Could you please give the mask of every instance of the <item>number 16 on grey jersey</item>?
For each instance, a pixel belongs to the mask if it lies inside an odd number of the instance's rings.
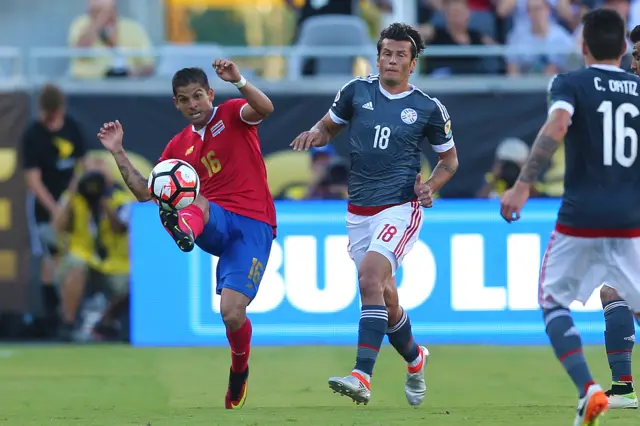
[[[448,112],[438,99],[430,97],[412,85],[410,90],[399,94],[392,94],[381,87],[377,75],[365,78],[356,78],[345,85],[338,93],[330,110],[331,119],[336,123],[349,126],[351,171],[349,179],[349,204],[356,206],[371,207],[406,203],[416,197],[413,188],[416,176],[421,170],[420,151],[421,142],[426,138],[436,152],[444,152],[454,147],[454,141]]]

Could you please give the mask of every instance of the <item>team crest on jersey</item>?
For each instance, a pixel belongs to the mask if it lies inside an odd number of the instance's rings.
[[[445,134],[447,138],[450,138],[452,136],[451,125],[451,120],[449,120],[445,123],[444,130]]]
[[[210,130],[213,137],[215,137],[221,133],[225,128],[225,126],[222,120],[220,120],[212,126]]]
[[[405,108],[401,113],[401,118],[404,123],[408,124],[412,124],[416,122],[417,118],[417,113],[414,109],[410,108]]]

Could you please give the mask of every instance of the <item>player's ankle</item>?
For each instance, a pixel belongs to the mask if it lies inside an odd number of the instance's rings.
[[[634,391],[634,387],[632,382],[624,382],[612,381],[611,392],[614,394],[619,395],[623,395],[627,394],[635,392]]]

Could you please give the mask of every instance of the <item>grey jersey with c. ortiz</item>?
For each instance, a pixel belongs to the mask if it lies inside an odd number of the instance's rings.
[[[430,97],[413,86],[410,91],[399,94],[390,94],[380,85],[377,75],[364,78],[356,78],[345,85],[338,93],[330,110],[331,119],[338,124],[349,125],[351,171],[348,184],[350,205],[370,207],[405,203],[415,198],[414,187],[415,179],[421,168],[420,146],[425,136],[436,152],[445,152],[454,146],[450,117],[445,107],[435,98]]]

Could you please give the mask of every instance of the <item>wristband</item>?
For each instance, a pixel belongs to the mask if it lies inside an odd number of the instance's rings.
[[[247,83],[247,81],[244,76],[241,75],[241,79],[239,81],[231,83],[235,86],[239,89],[240,89],[246,85]]]

